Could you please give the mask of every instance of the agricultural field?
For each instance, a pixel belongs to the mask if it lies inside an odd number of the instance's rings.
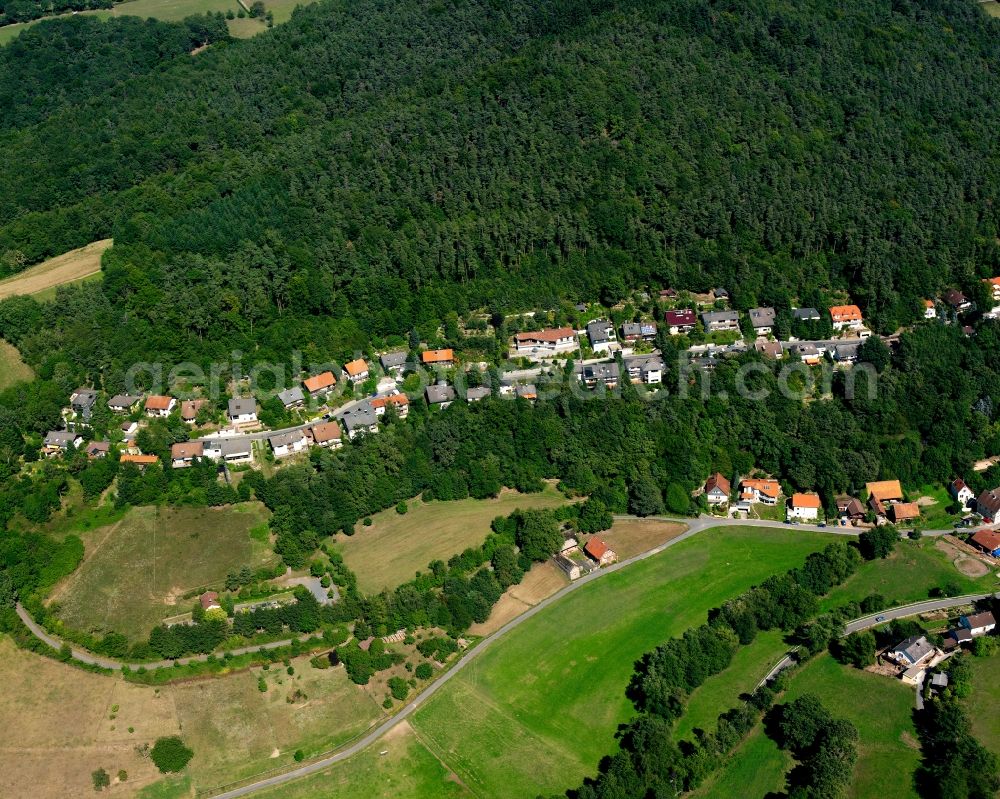
[[[134,640],[144,639],[162,619],[189,610],[194,600],[183,595],[219,585],[229,571],[246,564],[254,568],[277,561],[266,542],[252,537],[249,531],[266,520],[266,509],[255,503],[219,509],[142,507],[131,509],[119,522],[82,533],[86,554],[79,568],[54,589],[48,601],[58,603],[58,616],[68,627],[85,631],[115,630]]]
[[[972,723],[972,733],[980,743],[995,754],[1000,755],[1000,692],[996,687],[996,676],[1000,667],[1000,652],[987,657],[974,657],[970,659],[973,672],[972,685],[972,692],[965,704]]]
[[[816,694],[834,716],[849,719],[858,729],[860,738],[858,747],[859,755],[849,796],[858,799],[889,795],[917,799],[911,778],[920,760],[919,744],[913,724],[914,689],[890,678],[843,666],[824,653],[810,661],[791,677],[788,692],[778,701],[785,702],[807,693]],[[770,791],[781,791],[784,786],[784,777],[793,760],[768,739],[759,725],[750,736],[726,761],[726,765],[701,787],[695,795],[702,797],[739,795],[725,792],[736,786],[744,786],[745,796],[761,796]]]
[[[401,515],[393,508],[374,514],[372,526],[357,525],[354,536],[337,535],[335,542],[346,563],[357,576],[361,592],[376,593],[385,588],[392,588],[413,578],[417,571],[426,571],[430,562],[436,559],[445,560],[469,547],[481,545],[490,531],[490,524],[495,517],[507,515],[517,509],[553,508],[566,503],[566,498],[550,485],[542,493],[522,494],[506,489],[497,498],[483,500],[469,499],[444,502],[427,502],[417,499],[407,501],[408,511]]]
[[[824,608],[832,608],[850,601],[858,601],[873,593],[883,594],[891,607],[927,598],[930,589],[952,583],[963,593],[983,592],[1000,589],[996,573],[988,571],[980,561],[970,558],[941,539],[927,538],[916,542],[903,540],[888,559],[864,563],[850,580],[835,589],[822,603]]]
[[[13,276],[0,281],[0,300],[15,295],[41,295],[39,299],[52,299],[56,287],[94,277],[100,272],[101,258],[103,254],[114,242],[110,239],[104,239],[47,260],[29,268]]]
[[[682,542],[661,554],[604,577],[566,597],[512,631],[503,642],[474,661],[415,714],[411,721],[422,740],[476,794],[501,798],[560,793],[594,772],[600,759],[615,750],[615,728],[633,713],[624,692],[636,658],[662,641],[704,621],[709,609],[766,577],[802,563],[806,555],[832,541],[829,535],[782,529],[717,528]]]
[[[34,375],[30,367],[24,363],[17,349],[5,341],[0,340],[0,391],[18,382],[32,380]]]

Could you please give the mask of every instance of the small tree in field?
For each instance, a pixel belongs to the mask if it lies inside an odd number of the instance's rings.
[[[94,790],[100,792],[105,788],[110,786],[110,777],[105,769],[103,767],[92,772],[92,781]]]
[[[185,746],[181,739],[175,735],[158,739],[150,752],[151,757],[154,763],[162,773],[177,772],[183,770],[194,754],[192,750]]]

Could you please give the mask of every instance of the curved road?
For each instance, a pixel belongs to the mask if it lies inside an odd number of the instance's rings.
[[[910,604],[868,615],[847,623],[844,631],[846,635],[880,625],[898,619],[919,614],[958,607],[1000,595],[999,591],[998,594],[990,593],[964,595],[955,597],[928,600]]]

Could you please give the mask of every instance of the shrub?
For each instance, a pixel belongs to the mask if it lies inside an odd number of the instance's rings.
[[[394,698],[401,701],[405,699],[409,692],[409,687],[404,679],[397,677],[392,677],[387,682],[387,686]]]
[[[407,513],[408,509],[407,503],[404,501],[400,501],[396,506],[396,511],[399,515],[403,515]]]
[[[181,739],[176,735],[157,739],[150,753],[151,759],[162,773],[177,772],[183,770],[194,754],[192,750],[185,746]]]
[[[100,768],[92,772],[92,782],[95,791],[101,791],[105,788],[110,786],[110,777],[104,768]]]
[[[294,752],[293,758],[297,762],[301,762],[305,758],[303,750],[299,749]]]
[[[433,674],[433,667],[428,663],[419,663],[415,670],[415,676],[420,679],[425,680],[430,678]]]

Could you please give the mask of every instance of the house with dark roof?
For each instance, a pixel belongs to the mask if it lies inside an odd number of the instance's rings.
[[[451,404],[456,398],[456,393],[453,387],[445,383],[439,383],[425,388],[425,397],[428,405],[444,408]]]
[[[308,446],[308,440],[303,430],[285,431],[268,437],[268,441],[275,458],[281,458],[289,456],[295,453],[304,451]]]
[[[776,316],[774,307],[759,307],[750,309],[748,313],[751,324],[757,336],[766,336],[772,332]]]
[[[778,360],[783,358],[784,352],[780,342],[762,339],[755,341],[754,347],[756,352],[767,358]]]
[[[257,422],[256,401],[252,398],[238,398],[233,398],[228,401],[228,419],[235,424]]]
[[[809,365],[818,365],[821,360],[821,355],[815,344],[808,342],[800,342],[795,345],[794,351],[803,363]]]
[[[812,307],[792,308],[792,316],[794,320],[807,322],[820,321],[821,317],[818,309]]]
[[[619,382],[620,371],[617,363],[613,361],[606,363],[579,365],[576,368],[580,381],[587,387],[592,389],[602,386],[608,388],[615,388]]]
[[[342,435],[340,425],[335,421],[331,421],[314,424],[311,429],[311,433],[314,445],[331,448],[335,449],[342,446]]]
[[[962,292],[955,289],[951,289],[945,293],[943,298],[946,304],[955,312],[964,312],[972,309],[972,303]]]
[[[245,463],[253,461],[253,455],[252,442],[248,439],[244,437],[233,437],[235,438],[219,439],[218,451],[221,455],[222,459],[227,463]]]
[[[607,320],[601,319],[592,321],[586,325],[586,329],[589,342],[591,347],[595,352],[610,351],[612,345],[616,338],[613,325]]]
[[[380,363],[384,371],[389,374],[400,375],[404,372],[409,354],[405,351],[393,351],[380,355]]]
[[[976,501],[977,512],[981,515],[987,523],[992,523],[1000,518],[1000,487],[989,490],[986,490],[981,493]]]
[[[67,450],[72,443],[75,449],[83,445],[84,441],[83,437],[74,432],[62,430],[63,431],[51,431],[47,433],[43,443],[43,450],[46,455],[51,456],[63,453]]]
[[[171,461],[173,468],[184,468],[190,466],[196,458],[200,458],[204,457],[205,446],[203,441],[199,440],[174,443],[171,447]]]
[[[722,311],[710,311],[702,313],[701,317],[704,328],[708,332],[739,331],[739,312],[730,310],[724,310]]]
[[[281,402],[286,409],[301,407],[305,404],[305,395],[301,387],[297,386],[281,391],[276,395]]]
[[[470,403],[479,401],[488,397],[492,394],[491,388],[484,386],[478,386],[467,388],[465,397],[466,401]]]
[[[963,508],[969,507],[975,499],[975,495],[963,479],[959,477],[955,479],[950,483],[948,488],[951,495]]]
[[[135,410],[142,399],[142,395],[116,394],[108,400],[108,406],[111,411],[115,413],[129,413]]]
[[[623,361],[630,381],[634,384],[656,385],[661,383],[665,366],[663,359],[658,355],[645,355],[647,356],[631,357]]]
[[[836,362],[841,363],[852,364],[858,362],[860,347],[860,343],[854,342],[836,344],[833,350],[833,357]]]
[[[350,440],[365,433],[378,433],[378,419],[374,409],[367,403],[362,403],[344,414],[341,419]]]
[[[93,460],[106,457],[110,450],[110,441],[93,441],[86,445],[85,451],[89,459]]]
[[[968,630],[973,638],[985,635],[994,630],[996,623],[994,616],[991,612],[986,611],[974,614],[960,616],[959,621],[960,627]]]
[[[922,663],[932,657],[935,651],[934,645],[929,642],[925,636],[921,635],[908,638],[896,645],[893,649],[886,652],[885,656],[905,669]]]
[[[697,321],[695,311],[690,309],[679,309],[677,310],[669,310],[664,313],[664,319],[669,335],[677,335],[687,333],[693,330]]]
[[[657,331],[656,324],[652,322],[631,322],[622,325],[622,339],[628,342],[635,342],[640,340],[651,341],[655,339]]]
[[[83,388],[79,388],[70,396],[70,404],[73,412],[86,421],[90,420],[94,406],[98,398],[98,393],[91,389]]]
[[[846,495],[840,495],[836,499],[838,514],[840,518],[850,522],[858,521],[863,519],[865,515],[864,507],[860,500],[852,496]]]

